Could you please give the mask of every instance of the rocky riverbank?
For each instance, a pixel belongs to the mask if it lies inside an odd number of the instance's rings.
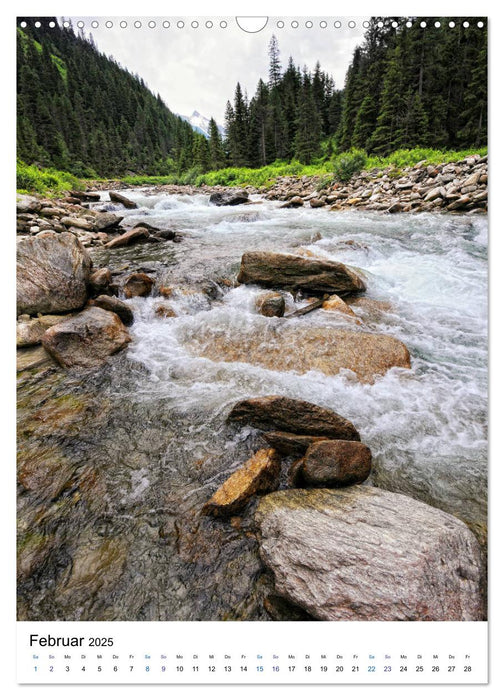
[[[488,201],[488,157],[474,154],[460,161],[431,165],[421,162],[412,167],[398,168],[392,167],[363,171],[354,175],[348,182],[339,182],[327,176],[280,177],[271,186],[255,188],[249,186],[242,189],[247,194],[258,194],[269,200],[284,202],[286,208],[308,207],[317,208],[324,207],[332,211],[339,211],[353,208],[370,211],[383,211],[389,213],[409,212],[446,211],[453,213],[486,213]],[[229,187],[203,185],[199,188],[192,185],[160,185],[147,188],[153,192],[172,194],[214,194],[229,191]],[[127,187],[120,181],[89,183],[96,190],[120,189]]]

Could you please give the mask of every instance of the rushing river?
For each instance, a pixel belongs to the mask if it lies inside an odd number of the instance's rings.
[[[487,291],[487,219],[482,216],[456,216],[443,214],[391,215],[358,211],[332,212],[321,209],[281,210],[279,203],[263,202],[231,208],[209,206],[208,196],[156,195],[137,189],[127,193],[141,208],[124,212],[129,224],[143,221],[182,233],[181,243],[166,242],[113,250],[91,249],[95,266],[146,271],[174,290],[169,302],[178,316],[164,319],[154,314],[162,296],[129,300],[135,315],[130,346],[101,370],[82,374],[50,370],[22,374],[19,387],[20,455],[36,488],[19,492],[20,546],[27,564],[20,588],[20,619],[270,619],[263,602],[274,593],[271,577],[259,560],[253,529],[253,502],[240,517],[223,522],[200,516],[201,507],[223,480],[263,444],[258,430],[226,425],[225,416],[237,399],[277,393],[330,407],[353,422],[373,454],[372,484],[421,499],[466,521],[484,545],[486,528]],[[252,286],[231,287],[243,251],[261,249],[293,253],[298,248],[358,268],[366,280],[368,297],[381,303],[353,305],[366,330],[394,335],[411,351],[412,370],[393,369],[372,384],[360,384],[350,370],[331,377],[315,371],[299,373],[222,360],[205,345],[205,337],[231,345],[246,336],[261,340],[272,325],[286,322],[300,327],[349,327],[340,315],[320,310],[289,321],[258,316],[253,302],[260,289]],[[302,301],[287,296],[288,310],[294,310]]]

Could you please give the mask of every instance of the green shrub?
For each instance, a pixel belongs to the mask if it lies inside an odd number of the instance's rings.
[[[79,179],[70,173],[58,171],[54,169],[43,168],[33,165],[28,165],[22,161],[18,160],[16,172],[16,186],[18,191],[43,194],[48,193],[61,193],[73,189],[80,189],[84,186]]]
[[[346,182],[356,173],[359,172],[365,168],[367,161],[367,155],[364,150],[353,149],[337,156],[333,162],[333,168],[335,176],[339,181]]]

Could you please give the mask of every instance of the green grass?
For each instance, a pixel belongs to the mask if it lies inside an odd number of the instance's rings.
[[[368,156],[365,168],[364,169],[369,171],[376,168],[380,169],[384,169],[388,167],[393,167],[400,169],[413,166],[420,162],[425,161],[425,165],[438,165],[442,163],[455,162],[462,160],[468,156],[476,154],[483,156],[488,154],[488,147],[482,147],[480,148],[474,148],[461,151],[444,151],[433,149],[424,148],[404,149],[396,151],[386,157]]]
[[[74,189],[82,189],[85,185],[78,178],[71,174],[53,169],[40,168],[34,165],[29,165],[19,160],[17,161],[16,178],[17,191],[21,193],[38,194],[60,194],[66,191]]]
[[[126,185],[167,185],[172,184],[201,186],[205,185],[212,186],[216,185],[238,187],[251,186],[259,188],[272,186],[278,177],[293,176],[300,178],[304,176],[319,178],[319,186],[322,188],[339,179],[337,175],[348,180],[353,173],[362,171],[378,171],[375,175],[380,176],[386,168],[391,177],[402,177],[405,168],[412,167],[422,161],[427,165],[438,165],[442,163],[461,161],[468,156],[477,153],[481,156],[486,155],[488,151],[487,147],[460,151],[445,151],[422,148],[399,150],[386,157],[367,156],[361,152],[351,151],[338,155],[332,159],[320,160],[311,165],[303,165],[297,161],[287,162],[277,161],[270,165],[255,169],[231,167],[201,174],[196,168],[181,174],[161,175],[138,175],[112,179],[119,179]],[[58,194],[70,189],[84,189],[87,181],[69,173],[30,165],[18,160],[17,173],[17,187],[20,192],[47,194]]]

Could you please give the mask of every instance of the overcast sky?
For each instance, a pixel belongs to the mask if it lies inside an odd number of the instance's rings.
[[[333,75],[337,88],[343,87],[345,74],[355,46],[363,40],[365,17],[354,18],[355,28],[348,27],[350,17],[341,18],[341,27],[334,28],[334,18],[315,17],[311,28],[305,27],[306,17],[297,18],[299,26],[293,29],[290,25],[296,18],[283,18],[285,27],[277,27],[277,18],[269,18],[266,28],[256,33],[248,33],[239,28],[234,18],[90,17],[71,17],[75,30],[79,21],[85,22],[84,33],[91,32],[99,50],[114,57],[120,64],[143,78],[154,93],[159,93],[172,111],[188,116],[195,110],[208,117],[214,116],[222,125],[226,101],[232,98],[238,80],[251,98],[260,77],[268,79],[268,44],[273,33],[278,39],[283,69],[290,54],[301,68],[306,64],[311,71],[319,59],[323,70]],[[225,18],[228,27],[222,29],[219,25]],[[176,21],[184,21],[185,26],[178,29]],[[170,28],[162,27],[165,20],[170,20]],[[127,28],[120,28],[120,21],[127,22]],[[191,21],[198,21],[198,28],[191,27]],[[213,21],[212,29],[205,26],[207,21]],[[134,26],[135,21],[143,23],[140,29]],[[113,22],[113,27],[107,27],[105,22]],[[157,25],[152,28],[147,25],[154,21]],[[320,27],[320,22],[327,22],[327,27]],[[91,22],[97,22],[99,27],[92,27]]]

